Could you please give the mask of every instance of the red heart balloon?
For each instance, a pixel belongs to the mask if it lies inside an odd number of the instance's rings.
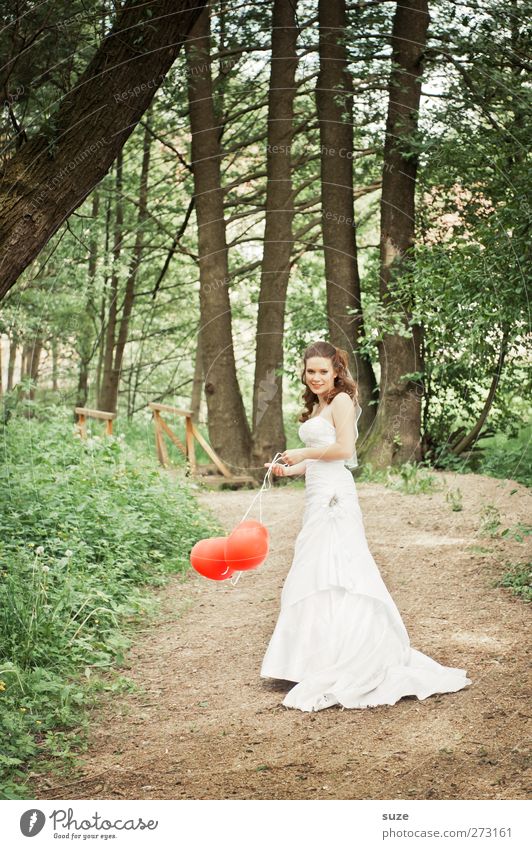
[[[225,541],[226,537],[215,537],[203,539],[197,542],[192,549],[190,555],[190,561],[192,566],[198,573],[207,578],[214,580],[225,580],[231,576],[234,570],[227,564],[224,557]]]
[[[239,524],[225,540],[224,558],[227,564],[231,569],[241,571],[255,568],[263,563],[267,556],[269,549],[269,533],[267,528],[254,520]]]
[[[252,519],[248,519],[241,522],[237,525],[238,528],[247,526],[256,528],[260,529],[267,539],[269,534],[267,527],[257,520]]]

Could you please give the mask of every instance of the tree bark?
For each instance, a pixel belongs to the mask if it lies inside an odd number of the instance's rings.
[[[95,317],[94,288],[98,258],[98,242],[96,236],[96,229],[100,206],[100,199],[99,192],[95,190],[92,197],[91,219],[93,223],[93,230],[89,244],[88,281],[84,313],[81,319],[81,323],[78,352],[80,357],[78,375],[77,400],[76,406],[87,407],[89,388],[89,367],[94,352],[93,321]]]
[[[191,161],[193,169],[198,240],[200,291],[200,312],[204,384],[208,413],[209,435],[212,446],[221,459],[235,472],[244,470],[248,467],[251,444],[251,436],[237,379],[231,327],[231,307],[228,288],[228,260],[220,169],[220,135],[213,102],[210,51],[210,20],[206,8],[201,14],[186,43],[188,92],[191,132]]]
[[[108,272],[106,271],[104,275],[103,286],[99,307],[99,317],[98,354],[95,381],[96,396],[98,405],[101,396],[105,349],[106,314],[107,306]],[[105,224],[104,256],[108,256],[111,237],[112,203],[111,195],[107,200]]]
[[[51,342],[52,364],[52,391],[57,392],[59,388],[58,382],[59,366],[59,343],[57,337],[54,336]]]
[[[192,418],[195,423],[199,422],[201,410],[201,401],[203,380],[202,363],[201,336],[201,332],[198,330],[196,348],[194,372],[190,409],[192,413]]]
[[[32,342],[25,341],[22,346],[21,358],[20,377],[21,382],[29,376],[30,365],[31,359],[31,354]]]
[[[29,354],[28,369],[28,375],[31,379],[33,383],[29,393],[30,400],[35,400],[36,386],[38,380],[40,363],[43,346],[43,341],[41,337],[37,336],[33,341]]]
[[[17,339],[15,335],[9,337],[9,354],[8,361],[7,382],[7,386],[6,388],[8,392],[12,391],[14,382],[14,375],[17,352]]]
[[[375,397],[376,380],[371,362],[356,351],[364,335],[354,207],[353,161],[353,82],[349,70],[345,43],[347,21],[345,0],[318,0],[320,68],[316,88],[316,99],[320,134],[321,156],[321,208],[326,282],[329,342],[348,351],[350,370],[358,383],[359,399],[362,409],[358,427],[361,438],[370,429],[375,417],[375,405],[368,405]]]
[[[0,177],[0,299],[4,297],[20,275],[65,220],[82,202],[107,172],[149,104],[166,73],[171,67],[185,38],[205,4],[205,0],[129,0],[124,5],[111,32],[103,41],[77,84],[63,99],[52,121],[14,155]]]
[[[21,374],[21,380],[28,378],[37,383],[42,347],[42,338],[36,335],[24,344],[22,353]],[[34,400],[36,387],[32,386],[28,392],[21,392],[20,397],[25,398],[29,397],[30,400]]]
[[[392,67],[389,86],[389,102],[386,129],[381,204],[380,265],[380,298],[386,309],[401,314],[405,329],[411,317],[412,304],[398,290],[402,271],[407,269],[415,237],[415,192],[418,160],[416,155],[409,151],[410,143],[417,129],[423,61],[429,18],[427,0],[413,0],[406,5],[397,3],[392,32]],[[421,460],[421,401],[423,390],[420,379],[403,377],[408,374],[422,372],[421,353],[421,328],[413,324],[408,336],[386,333],[378,344],[381,373],[378,410],[374,425],[363,451],[363,459],[378,468]]]
[[[296,93],[295,79],[298,63],[296,48],[298,32],[296,17],[297,1],[275,0],[272,15],[272,49],[268,115],[267,174],[264,245],[261,272],[261,283],[258,310],[253,405],[253,436],[252,467],[263,475],[265,462],[271,460],[276,451],[286,448],[282,408],[283,348],[287,286],[289,281],[293,243],[294,195],[292,185],[292,163],[291,148],[293,137],[294,100]]]
[[[116,340],[117,312],[118,306],[119,278],[119,266],[122,248],[123,214],[122,188],[123,184],[123,159],[121,150],[116,159],[115,200],[115,215],[113,241],[113,267],[110,284],[108,302],[108,309],[104,340],[103,371],[100,394],[98,404],[98,409],[110,412],[116,412],[115,406],[117,394],[117,390],[115,386],[116,376],[113,372],[113,363]]]
[[[124,351],[128,337],[130,321],[135,297],[135,288],[138,271],[142,258],[144,243],[144,228],[147,216],[148,192],[148,179],[150,163],[151,136],[148,125],[144,130],[143,143],[143,153],[139,189],[139,196],[135,242],[126,283],[121,315],[119,319],[117,307],[118,287],[118,279],[114,274],[111,289],[114,307],[109,325],[112,329],[112,334],[108,333],[109,352],[106,357],[102,395],[102,409],[116,413]],[[119,262],[123,220],[121,211],[120,215],[119,234],[115,234],[116,262]],[[118,331],[116,342],[114,336],[117,325]],[[120,239],[116,247],[116,237]]]

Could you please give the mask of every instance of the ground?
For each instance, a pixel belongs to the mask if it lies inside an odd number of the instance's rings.
[[[242,573],[237,583],[208,581],[193,571],[173,578],[161,591],[161,616],[138,634],[123,671],[143,688],[141,692],[106,696],[92,713],[89,747],[74,778],[48,774],[33,776],[35,798],[50,799],[528,799],[526,766],[529,659],[527,649],[531,606],[495,584],[510,563],[524,561],[526,544],[499,532],[528,519],[531,495],[515,481],[437,472],[439,491],[408,496],[374,483],[357,483],[369,546],[406,625],[412,645],[443,664],[465,668],[473,683],[461,691],[418,699],[411,696],[393,705],[352,711],[335,706],[313,714],[283,707],[281,701],[292,684],[259,678],[259,667],[278,614],[279,597],[303,515],[304,489],[282,483],[262,495],[262,518],[271,533],[270,555],[262,568]],[[245,491],[203,492],[197,497],[229,531],[246,514],[255,493]],[[501,523],[496,537],[481,531],[481,512],[490,505],[499,511]],[[445,494],[460,488],[464,509],[453,513]],[[248,518],[259,518],[257,500]]]

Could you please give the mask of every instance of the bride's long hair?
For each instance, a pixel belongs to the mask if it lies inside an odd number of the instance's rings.
[[[305,377],[307,360],[312,357],[329,358],[332,362],[332,369],[338,373],[334,380],[334,387],[325,395],[326,403],[330,404],[334,397],[340,392],[346,392],[352,399],[354,404],[358,404],[358,384],[353,378],[348,368],[348,355],[346,351],[325,341],[320,340],[306,347],[303,357],[303,368],[300,381],[306,386],[302,399],[306,408],[297,420],[304,422],[310,417],[318,397],[306,384]]]

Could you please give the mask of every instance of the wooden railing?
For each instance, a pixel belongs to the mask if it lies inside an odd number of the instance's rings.
[[[168,453],[164,441],[164,434],[180,449],[189,464],[191,475],[200,475],[207,467],[200,468],[196,460],[195,451],[195,439],[212,460],[215,468],[224,478],[233,483],[256,483],[252,477],[245,475],[235,476],[231,472],[204,438],[195,425],[192,418],[192,412],[164,404],[150,402],[149,406],[153,413],[155,432],[155,442],[158,459],[162,466],[168,467],[169,463]],[[185,417],[185,445],[181,441],[162,417],[161,413],[168,413]]]
[[[77,427],[81,438],[86,439],[87,437],[86,422],[87,418],[93,418],[106,421],[105,435],[112,435],[113,431],[113,421],[116,417],[115,413],[80,407],[76,407],[74,412],[78,415]]]

